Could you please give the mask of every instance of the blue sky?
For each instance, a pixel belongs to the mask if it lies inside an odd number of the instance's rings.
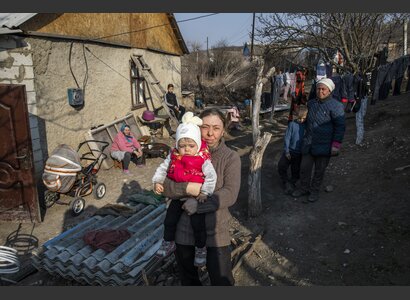
[[[250,34],[252,27],[252,13],[222,13],[195,20],[179,23],[178,25],[185,41],[189,48],[189,42],[195,41],[201,43],[203,51],[206,49],[206,39],[209,38],[209,48],[210,48],[221,40],[225,38],[229,45],[243,46],[244,43],[250,41]],[[206,15],[209,13],[174,13],[176,20],[179,21],[200,16]]]

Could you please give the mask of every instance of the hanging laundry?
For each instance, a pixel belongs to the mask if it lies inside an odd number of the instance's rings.
[[[382,95],[386,94],[384,90],[387,86],[385,83],[388,73],[389,69],[391,68],[391,64],[381,65],[377,70],[377,75],[375,80],[373,94],[371,104],[375,104],[377,100],[381,99],[383,97],[379,96]],[[373,78],[373,73],[372,76]]]
[[[288,122],[293,120],[293,112],[297,110],[299,105],[306,105],[307,101],[307,97],[305,94],[305,82],[306,74],[305,70],[298,70],[295,75],[295,92],[293,96],[288,118]]]
[[[286,100],[288,99],[289,93],[290,92],[291,94],[291,88],[292,84],[291,73],[287,72],[284,74],[285,82],[284,81],[285,85],[283,96],[283,99]]]
[[[366,95],[365,97],[360,100],[360,108],[356,113],[356,139],[355,143],[358,145],[361,145],[363,141],[364,137],[364,131],[365,133],[364,126],[364,118],[366,114],[367,110],[367,103],[368,99]]]
[[[377,72],[376,78],[374,81],[374,87],[371,102],[372,105],[376,103],[376,100],[383,100],[387,98],[392,87],[392,82],[395,78],[395,84],[393,92],[393,95],[397,95],[400,94],[401,85],[404,75],[406,71],[409,67],[410,61],[410,55],[406,55],[397,59],[392,62],[378,67]],[[374,77],[374,74],[372,74],[372,82]],[[406,89],[409,88],[410,91],[409,85]]]
[[[401,91],[401,86],[405,72],[406,72],[410,62],[410,56],[406,55],[399,58],[400,59],[395,60],[396,64],[395,75],[395,83],[393,93],[393,95],[400,95]]]
[[[407,76],[408,80],[407,82],[406,91],[410,91],[410,62],[409,65],[407,69]]]
[[[280,71],[280,73],[272,76],[271,81],[271,98],[272,102],[271,106],[266,108],[270,109],[269,108],[271,107],[272,108],[271,113],[271,118],[273,117],[274,113],[274,107],[277,106],[281,92],[282,88],[284,84],[283,79],[283,75]]]
[[[316,67],[316,81],[321,80],[319,79],[325,78],[327,77],[326,70],[327,70],[326,67],[325,63],[321,60],[320,60]]]
[[[343,102],[342,99],[344,94],[345,94],[343,81],[341,76],[337,73],[335,73],[331,78],[335,85],[335,88],[332,93],[332,97],[341,102]]]
[[[342,76],[342,79],[344,87],[344,93],[342,98],[346,98],[349,101],[353,101],[354,99],[354,77],[352,73],[348,72]]]
[[[226,113],[230,116],[228,116],[232,122],[238,122],[240,121],[239,117],[240,119],[240,114],[238,108],[235,106],[234,106],[231,108],[226,110]]]
[[[326,76],[327,78],[331,78],[332,76],[333,71],[333,67],[330,63],[326,63]]]
[[[267,110],[272,107],[272,93],[270,92],[263,92],[261,96],[261,110],[263,111]]]
[[[319,80],[312,80],[312,85],[307,99],[308,101],[312,99],[315,99],[316,97],[316,90],[317,86],[316,88],[317,82]]]
[[[292,96],[292,98],[295,94],[296,80],[296,75],[293,71],[293,73],[289,73],[290,79],[290,92]]]

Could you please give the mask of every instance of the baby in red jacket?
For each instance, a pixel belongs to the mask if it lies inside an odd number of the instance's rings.
[[[152,179],[154,186],[154,192],[160,195],[164,190],[163,183],[166,177],[177,182],[189,182],[202,183],[201,191],[197,199],[200,203],[206,201],[207,197],[212,194],[215,188],[217,176],[214,168],[211,162],[211,158],[209,150],[205,141],[201,139],[201,134],[199,126],[202,125],[202,121],[199,117],[194,116],[192,112],[187,112],[182,118],[182,122],[178,127],[176,133],[176,146],[164,161],[157,169]],[[164,224],[164,238],[161,246],[156,255],[163,257],[169,255],[176,249],[175,240],[176,227],[183,210],[182,206],[184,202],[179,199],[173,199],[168,207]],[[195,214],[190,216],[195,238],[195,256],[194,265],[198,266],[202,266],[206,264],[206,233],[205,214]]]

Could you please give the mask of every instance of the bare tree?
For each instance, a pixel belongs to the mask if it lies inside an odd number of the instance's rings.
[[[198,70],[199,60],[199,53],[202,49],[202,46],[200,42],[196,41],[188,41],[187,43],[190,50],[190,52],[195,53],[196,59],[197,68]]]
[[[261,97],[263,86],[273,74],[276,68],[272,67],[264,76],[265,61],[261,60],[256,81],[256,84],[252,114],[252,127],[253,147],[250,154],[250,169],[248,179],[248,216],[253,217],[257,216],[262,212],[261,189],[261,170],[263,155],[271,138],[272,134],[267,132],[264,133],[263,137],[260,136],[259,123],[259,117],[261,101]]]
[[[198,52],[198,51],[202,50],[202,43],[198,41],[187,41],[188,49],[189,47],[190,52]]]
[[[182,78],[182,86],[186,89],[194,89],[197,85],[197,80],[203,80],[203,75],[207,73],[208,64],[206,56],[202,48],[202,44],[197,41],[188,41],[187,43],[190,50],[190,54],[183,57],[182,64],[183,75]]]
[[[188,42],[191,53],[182,57],[181,63],[182,75],[182,85],[184,89],[193,91],[199,95],[206,104],[231,105],[250,97],[254,93],[255,79],[257,76],[257,71],[254,65],[247,61],[243,55],[241,47],[233,46],[228,46],[226,41],[221,40],[211,49],[209,57],[205,50],[201,50],[198,42]]]
[[[228,45],[226,40],[221,40],[215,44],[212,48],[210,52],[210,66],[208,71],[210,76],[215,77],[222,75],[226,65],[226,61],[228,57],[227,49]]]
[[[388,42],[392,34],[392,30],[396,23],[401,21],[404,16],[403,14],[369,13],[276,13],[259,16],[259,22],[260,26],[256,30],[257,39],[269,45],[274,51],[293,50],[307,50],[314,49],[319,52],[324,60],[335,65],[338,63],[334,61],[334,51],[337,50],[341,53],[344,59],[344,67],[353,72],[361,71],[366,72],[373,68],[375,61],[375,55],[379,50],[380,46]]]

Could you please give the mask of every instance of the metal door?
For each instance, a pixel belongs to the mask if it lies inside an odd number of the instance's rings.
[[[0,220],[24,222],[40,222],[40,214],[36,183],[34,177],[34,168],[31,139],[25,85],[8,85],[0,84]]]

